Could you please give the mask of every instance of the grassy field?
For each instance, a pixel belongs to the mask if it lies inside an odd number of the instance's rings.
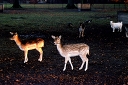
[[[80,12],[76,9],[71,10],[65,9],[51,9],[47,8],[43,9],[37,9],[9,10],[10,9],[4,10],[4,13],[0,13],[0,43],[1,41],[0,48],[0,85],[127,85],[128,83],[128,75],[127,77],[128,67],[127,39],[125,36],[124,26],[122,33],[117,32],[113,33],[109,23],[110,20],[117,21],[117,11],[125,9],[98,10],[100,9],[89,11],[84,11]],[[85,72],[83,68],[80,72],[78,69],[81,64],[81,61],[79,57],[72,58],[74,69],[72,71],[68,63],[67,68],[65,72],[62,71],[64,64],[64,58],[60,56],[54,45],[51,35],[62,35],[62,44],[79,43],[87,43],[90,47],[90,55],[88,56],[89,60],[89,69]],[[45,47],[41,49],[45,50],[44,51],[43,60],[42,62],[38,62],[39,53],[35,50],[29,52],[28,56],[29,60],[26,64],[23,63],[24,59],[24,55],[22,51],[16,46],[15,42],[8,40],[12,36],[8,33],[11,31],[15,31],[18,32],[21,39],[29,38],[34,35],[34,37],[41,37],[45,40]],[[86,26],[85,33],[85,38],[78,38],[78,33],[79,23],[90,19],[94,20],[90,24]],[[73,23],[73,28],[68,27],[68,23]],[[33,4],[32,7],[33,9]]]
[[[54,7],[51,9],[49,9],[47,8],[48,4],[36,4],[35,7],[37,9],[29,9],[28,11],[28,8],[32,8],[33,6],[33,4],[21,4],[22,7],[26,9],[22,10],[4,10],[6,11],[2,14],[0,14],[0,23],[1,21],[0,28],[3,29],[8,29],[8,30],[12,28],[14,30],[18,29],[17,31],[24,30],[31,30],[29,29],[38,30],[38,29],[45,30],[50,30],[48,29],[53,27],[59,29],[60,29],[60,27],[65,29],[68,23],[72,23],[75,29],[76,28],[79,26],[79,23],[85,21],[89,19],[93,19],[94,23],[97,24],[101,24],[103,25],[109,23],[109,19],[105,19],[108,17],[113,17],[114,21],[117,21],[116,17],[117,15],[117,10],[121,10],[119,9],[108,10],[100,11],[92,11],[78,12],[77,9],[72,10],[68,10],[63,8],[64,9],[54,9],[55,7],[60,8],[61,8],[61,5],[50,4],[49,8],[50,7]],[[9,8],[13,5],[11,4],[5,4],[5,8]],[[99,13],[99,12],[103,12],[104,13]],[[100,18],[103,18],[101,21]],[[95,7],[99,7],[98,5]],[[110,7],[109,4],[108,6]],[[20,28],[21,28],[23,29],[19,29]],[[113,6],[112,4],[111,6]],[[39,9],[40,8],[42,9]],[[53,29],[50,29],[51,30]]]

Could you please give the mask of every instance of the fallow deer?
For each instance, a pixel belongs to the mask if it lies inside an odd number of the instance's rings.
[[[85,37],[84,36],[85,24],[84,23],[80,23],[79,32],[79,38],[81,37]]]
[[[79,30],[79,38],[82,37],[84,37],[85,26],[86,28],[88,24],[92,22],[92,20],[88,20],[82,23],[80,23]]]
[[[54,39],[54,43],[57,47],[57,49],[59,52],[61,56],[65,58],[65,64],[63,70],[64,72],[66,69],[66,65],[69,60],[69,62],[73,71],[73,66],[71,61],[71,57],[77,56],[81,56],[80,57],[82,60],[82,64],[80,68],[78,69],[81,70],[82,69],[86,61],[86,65],[85,72],[88,68],[88,60],[87,55],[89,55],[89,46],[86,44],[82,43],[76,44],[62,45],[61,42],[61,36],[57,37],[59,36],[56,37],[52,35],[51,37]]]
[[[12,34],[12,38],[10,38],[10,40],[14,40],[17,45],[20,49],[20,50],[24,51],[24,55],[25,57],[24,62],[25,64],[28,60],[28,59],[27,55],[29,50],[31,50],[36,49],[40,54],[40,56],[38,60],[39,61],[41,62],[42,60],[43,52],[42,47],[44,47],[44,40],[40,38],[34,39],[36,40],[30,40],[29,42],[29,40],[23,43],[19,37],[17,33],[10,32],[11,36]]]

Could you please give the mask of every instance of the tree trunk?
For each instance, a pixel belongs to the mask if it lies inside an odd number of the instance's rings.
[[[22,8],[19,3],[19,0],[13,0],[13,4],[12,8]]]
[[[66,7],[68,9],[76,9],[77,8],[74,4],[74,0],[68,0],[68,3]]]

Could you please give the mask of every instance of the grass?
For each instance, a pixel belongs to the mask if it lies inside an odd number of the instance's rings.
[[[94,11],[78,12],[77,9],[72,10],[62,9],[64,10],[58,9],[52,9],[56,7],[59,8],[61,8],[61,5],[49,4],[37,4],[36,3],[35,8],[45,8],[43,9],[34,9],[14,10],[3,10],[6,11],[2,14],[0,14],[0,20],[1,24],[0,25],[0,29],[5,29],[10,31],[13,30],[17,31],[32,30],[49,30],[54,31],[56,29],[58,30],[65,29],[67,28],[67,24],[70,23],[72,23],[74,27],[73,27],[74,29],[78,28],[79,27],[79,23],[89,19],[93,19],[94,23],[97,24],[101,24],[103,25],[110,22],[108,21],[111,19],[105,19],[105,18],[101,20],[102,19],[94,19],[98,16],[104,17],[109,16],[115,16],[113,19],[116,21],[116,12],[118,12],[113,10],[105,11]],[[33,6],[33,4],[20,4],[25,8],[32,8]],[[5,4],[6,9],[7,8],[9,8],[13,5],[11,4]],[[51,9],[47,8],[47,6],[52,7],[54,7]],[[103,12],[101,13],[99,15],[99,12]],[[71,30],[68,31],[72,31],[72,28]],[[52,29],[53,27],[54,29]],[[73,30],[75,31],[77,30]]]

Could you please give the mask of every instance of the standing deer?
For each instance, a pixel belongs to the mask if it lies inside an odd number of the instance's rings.
[[[113,32],[115,32],[115,29],[119,29],[117,30],[121,32],[122,30],[123,22],[118,22],[116,23],[112,21],[110,21],[111,28],[113,29]]]
[[[69,60],[70,66],[71,64],[71,68],[73,71],[73,66],[71,62],[71,57],[77,56],[81,56],[80,57],[82,60],[82,64],[80,68],[78,69],[81,70],[82,69],[86,61],[86,65],[85,72],[88,68],[88,58],[86,57],[87,53],[89,56],[89,46],[87,44],[81,43],[77,44],[63,45],[62,47],[61,42],[61,36],[57,37],[56,37],[52,35],[51,37],[54,39],[54,43],[57,47],[57,49],[59,52],[61,56],[65,58],[65,63],[63,71],[67,70],[66,69],[66,65]]]
[[[40,38],[38,38],[34,40],[30,40],[26,41],[23,43],[18,36],[18,34],[16,33],[11,32],[9,33],[14,36],[11,38],[10,39],[10,40],[14,40],[19,48],[20,48],[20,50],[24,51],[24,55],[25,57],[24,62],[25,64],[28,60],[27,53],[28,55],[28,50],[31,50],[36,49],[40,54],[40,56],[38,60],[39,61],[41,62],[42,60],[43,52],[42,47],[44,47],[44,40]]]
[[[82,37],[84,37],[85,26],[86,28],[88,24],[92,22],[92,20],[88,20],[82,23],[80,23],[79,30],[79,38]]]
[[[84,36],[85,24],[84,23],[80,23],[79,32],[79,38],[81,37],[85,37]]]

